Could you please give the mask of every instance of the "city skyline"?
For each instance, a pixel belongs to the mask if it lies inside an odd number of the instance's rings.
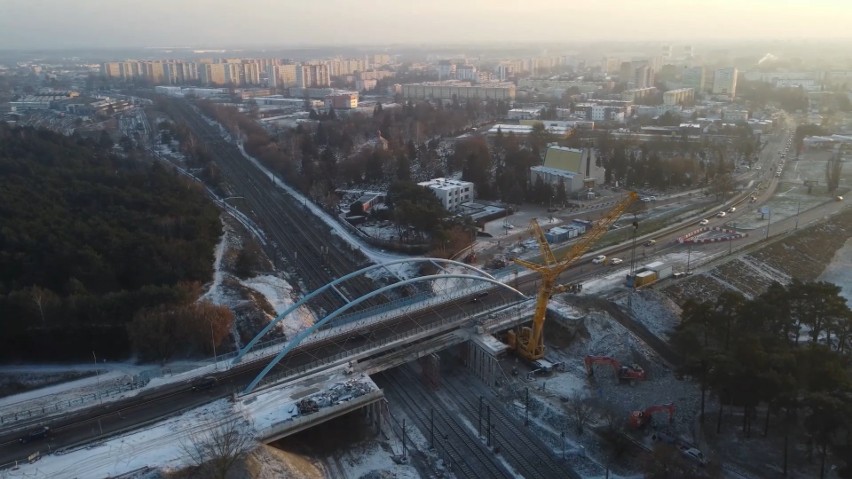
[[[617,0],[603,4],[592,2],[571,5],[555,0],[541,0],[524,3],[502,0],[454,2],[439,0],[400,7],[400,3],[383,0],[357,4],[347,0],[329,0],[317,3],[273,3],[257,0],[239,2],[187,0],[179,3],[155,0],[141,3],[124,0],[109,2],[66,2],[58,0],[6,0],[0,7],[0,43],[3,49],[41,49],[174,47],[207,48],[245,46],[404,44],[518,42],[658,41],[691,42],[713,40],[835,40],[852,38],[844,24],[852,17],[852,4],[837,0],[739,1],[729,0],[684,2],[669,0]]]

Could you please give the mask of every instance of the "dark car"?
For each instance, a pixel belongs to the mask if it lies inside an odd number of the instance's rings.
[[[42,440],[46,439],[49,435],[50,431],[49,427],[46,426],[39,429],[30,432],[25,436],[20,438],[19,442],[23,444],[34,441]]]
[[[477,302],[481,299],[484,298],[489,295],[489,292],[485,291],[483,292],[481,292],[477,293],[471,301],[472,302],[476,303]]]
[[[214,387],[218,384],[217,378],[212,376],[208,376],[199,380],[192,386],[192,390],[195,391],[208,390]]]

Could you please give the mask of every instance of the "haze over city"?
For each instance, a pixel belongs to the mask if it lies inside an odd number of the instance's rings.
[[[842,0],[726,0],[708,1],[642,0],[588,1],[536,0],[524,2],[511,0],[436,0],[424,1],[374,0],[367,2],[327,0],[317,2],[202,0],[172,1],[168,0],[128,1],[4,0],[0,5],[0,49],[42,49],[185,46],[194,47],[377,44],[407,44],[517,42],[568,42],[670,40],[702,41],[707,40],[736,41],[746,39],[789,41],[808,39],[850,39],[848,26],[852,16],[852,3]]]

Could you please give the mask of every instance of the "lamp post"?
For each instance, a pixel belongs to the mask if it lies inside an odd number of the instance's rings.
[[[768,212],[768,221],[766,229],[766,234],[765,239],[768,239],[770,226],[771,224],[771,209],[769,209]]]
[[[210,323],[211,339],[211,344],[213,349],[214,355],[214,370],[218,371],[218,358],[216,350],[215,339],[212,319],[208,319],[209,325]]]
[[[797,211],[796,215],[795,228],[793,229],[797,230],[798,228],[799,217],[800,211],[801,202],[799,201],[797,204]]]

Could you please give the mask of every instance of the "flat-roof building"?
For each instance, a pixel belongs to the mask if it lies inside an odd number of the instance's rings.
[[[474,188],[474,184],[471,182],[442,178],[436,178],[425,182],[417,183],[419,185],[430,189],[441,202],[444,207],[449,211],[454,211],[458,209],[462,203],[466,203],[472,201],[475,195]]]

